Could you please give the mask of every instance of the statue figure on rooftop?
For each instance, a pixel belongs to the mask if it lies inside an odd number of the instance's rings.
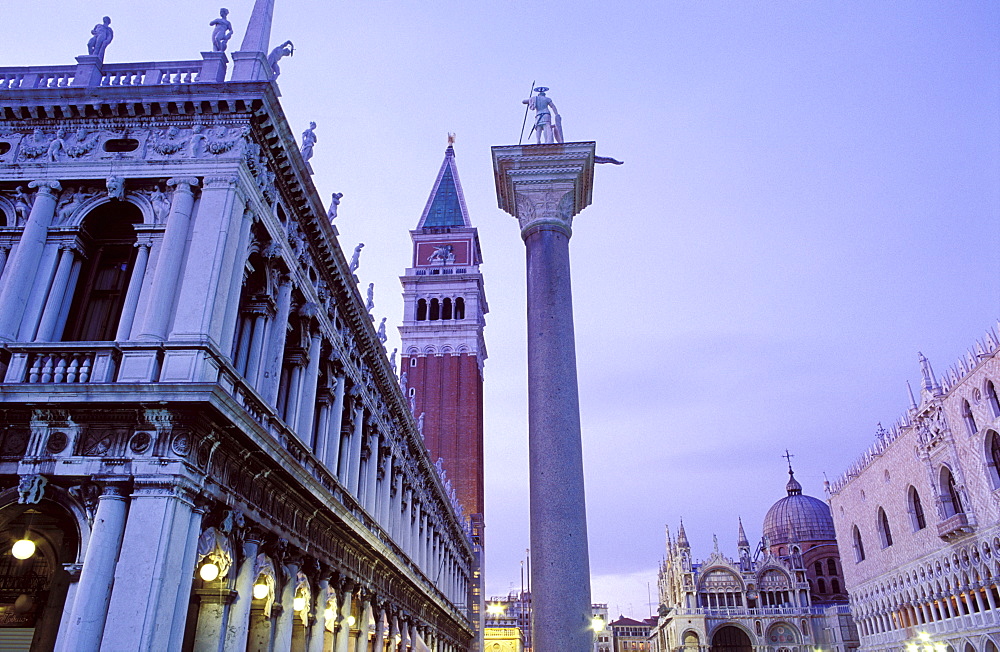
[[[106,48],[113,38],[113,31],[110,25],[111,20],[110,17],[105,16],[102,23],[95,26],[91,33],[93,36],[88,42],[88,54],[98,57],[102,62],[104,58]]]
[[[232,24],[228,19],[229,10],[226,8],[220,8],[220,17],[215,19],[210,22],[210,26],[214,27],[212,38],[214,52],[225,52],[229,41],[233,34]]]
[[[383,345],[387,339],[386,328],[386,324],[387,318],[383,317],[378,328],[377,335],[378,338]]]
[[[399,348],[394,348],[390,356],[390,368],[395,376],[397,370],[396,357]]]
[[[521,102],[527,104],[528,108],[536,112],[535,122],[531,132],[535,133],[536,143],[540,144],[544,135],[544,142],[548,144],[554,142],[562,143],[563,139],[561,118],[553,101],[545,95],[549,87],[536,87],[535,90],[538,94]],[[556,119],[553,124],[553,113]]]
[[[289,40],[272,50],[267,59],[268,63],[272,70],[272,81],[277,79],[280,74],[280,68],[277,61],[286,56],[292,56],[294,53],[294,47],[291,41]]]
[[[367,295],[366,308],[369,313],[373,310],[375,306],[374,299],[374,284],[373,282],[368,285]]]
[[[332,195],[330,208],[329,208],[327,217],[331,223],[336,219],[341,198],[343,197],[343,193],[336,193],[335,191]]]
[[[314,146],[317,142],[317,138],[315,134],[316,124],[315,122],[309,122],[309,128],[303,132],[302,137],[301,153],[304,160],[307,162],[312,158],[313,154]]]
[[[352,273],[358,269],[360,265],[360,257],[361,251],[365,244],[360,242],[355,248],[350,263],[349,268]]]

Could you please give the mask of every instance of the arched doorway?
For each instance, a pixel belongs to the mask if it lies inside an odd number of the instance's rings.
[[[738,627],[730,625],[726,625],[717,630],[712,637],[710,652],[752,652],[752,643],[747,633]]]
[[[36,504],[8,504],[0,510],[0,649],[15,652],[19,650],[48,651],[54,647],[71,577],[64,567],[77,561],[79,538],[76,521],[67,510],[52,500],[43,499]],[[14,544],[25,539],[33,543],[15,555]]]

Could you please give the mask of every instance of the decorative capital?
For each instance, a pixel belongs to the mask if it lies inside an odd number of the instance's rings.
[[[171,178],[166,182],[168,186],[176,186],[176,192],[180,192],[193,195],[192,187],[199,187],[199,179],[196,177],[179,177],[177,178]]]
[[[575,142],[538,145],[498,146],[492,148],[495,178],[499,207],[519,219],[523,238],[538,228],[553,228],[564,232],[567,236],[571,235],[572,217],[591,204],[592,198],[595,142]]]
[[[235,176],[205,177],[203,188],[226,188],[234,186],[238,181],[238,177],[234,175]]]
[[[37,188],[39,193],[48,195],[55,199],[58,192],[62,190],[62,186],[58,180],[35,180],[28,183],[28,188]]]

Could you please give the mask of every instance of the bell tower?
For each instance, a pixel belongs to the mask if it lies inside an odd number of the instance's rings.
[[[400,380],[432,460],[440,461],[468,526],[480,561],[471,584],[470,603],[482,619],[482,558],[484,495],[483,464],[483,365],[487,355],[484,337],[485,318],[488,308],[479,266],[483,262],[477,230],[470,221],[456,165],[453,136],[449,134],[449,143],[426,205],[415,229],[410,232],[413,245],[412,263],[400,279],[403,287],[404,317],[400,330],[402,348]]]

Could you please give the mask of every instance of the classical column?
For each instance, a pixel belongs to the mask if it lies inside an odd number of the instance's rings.
[[[382,450],[379,488],[380,487],[378,500],[379,500],[377,519],[384,530],[389,530],[391,520],[390,505],[393,481],[391,448],[387,446]]]
[[[375,625],[374,639],[372,648],[373,652],[384,652],[385,642],[385,631],[383,621],[385,610],[384,606],[377,603],[372,599],[371,604],[372,614]]]
[[[326,617],[325,613],[329,599],[329,579],[325,578],[318,580],[317,585],[318,590],[314,598],[315,599],[314,610],[315,616],[312,624],[307,648],[307,652],[324,652],[324,646],[326,627]]]
[[[136,243],[137,251],[136,260],[130,278],[121,316],[116,335],[116,341],[126,341],[130,339],[132,328],[148,262],[149,251],[151,246],[149,242]]]
[[[178,578],[178,586],[174,616],[169,642],[168,649],[173,650],[180,649],[188,615],[188,606],[191,601],[192,587],[197,559],[198,547],[198,541],[202,531],[201,525],[204,515],[208,510],[208,505],[203,501],[196,501],[188,527],[187,540]]]
[[[231,351],[235,334],[237,322],[239,318],[239,307],[249,249],[251,228],[253,223],[253,212],[248,206],[243,209],[242,219],[238,228],[238,235],[235,239],[235,245],[231,260],[229,256],[228,241],[226,259],[230,265],[229,279],[225,279],[229,284],[229,292],[223,315],[220,349],[225,352]]]
[[[30,213],[14,253],[7,262],[2,284],[0,284],[0,341],[13,341],[17,338],[18,332],[31,289],[35,280],[51,223],[54,216],[58,194],[61,187],[58,181],[39,180],[30,182],[29,187],[38,189],[34,199]]]
[[[392,490],[387,529],[392,539],[398,543],[399,537],[399,525],[401,518],[403,483],[403,473],[400,467],[392,465]]]
[[[592,650],[590,574],[588,553],[581,433],[570,276],[569,242],[573,217],[591,202],[595,142],[493,147],[494,170],[500,207],[517,218],[526,248],[527,288],[530,538],[532,554],[533,644],[536,649],[581,652]]]
[[[292,283],[290,277],[282,275],[279,281],[275,317],[271,322],[268,329],[266,346],[263,355],[262,375],[257,385],[259,392],[266,403],[272,406],[276,404],[280,384],[281,364],[284,358],[284,350],[291,304]]]
[[[188,237],[191,216],[195,198],[193,187],[197,187],[199,180],[194,177],[168,179],[167,185],[175,187],[163,237],[160,244],[158,257],[154,268],[150,295],[140,332],[137,339],[147,341],[162,341],[166,339],[169,320],[174,308]]]
[[[293,557],[288,560],[284,566],[286,577],[281,593],[281,613],[277,620],[274,641],[274,652],[286,652],[291,649],[295,615],[293,604],[296,590],[297,578],[302,562],[297,558]]]
[[[252,334],[250,340],[249,349],[247,355],[245,379],[253,386],[256,382],[260,367],[268,315],[264,307],[251,307],[252,329]]]
[[[409,551],[410,557],[414,564],[419,565],[419,549],[421,545],[421,541],[419,537],[419,530],[421,515],[421,506],[419,500],[414,498],[411,509],[413,516],[411,523],[411,528],[409,544]]]
[[[243,558],[236,579],[234,589],[236,594],[230,609],[229,623],[226,634],[224,646],[224,652],[242,652],[246,650],[249,630],[250,616],[253,604],[253,586],[258,576],[257,565],[258,552],[263,539],[263,534],[252,527],[243,532]]]
[[[342,437],[341,433],[343,417],[345,386],[345,377],[343,373],[336,376],[334,391],[334,400],[330,412],[331,416],[327,431],[327,439],[324,444],[325,448],[323,459],[331,473],[337,474],[339,460],[341,452],[341,443]]]
[[[318,385],[322,344],[322,333],[314,332],[311,337],[309,351],[309,360],[306,367],[299,398],[298,417],[296,429],[300,439],[308,444],[312,438],[316,399]]]
[[[1,276],[6,264],[9,252],[9,248],[5,247],[0,247],[0,274]]]
[[[336,635],[334,652],[349,652],[350,626],[349,619],[351,615],[352,603],[352,593],[354,589],[354,583],[350,580],[344,580],[340,587],[339,613],[337,619],[339,628]]]
[[[67,288],[75,257],[75,248],[71,244],[61,247],[59,259],[54,277],[44,307],[34,341],[39,342],[51,341],[54,336],[54,332]]]
[[[412,514],[413,492],[412,487],[406,487],[404,490],[401,519],[397,543],[406,555],[410,556],[410,538],[412,531]]]
[[[359,395],[356,400],[354,419],[354,428],[350,440],[350,454],[348,468],[348,472],[347,487],[350,494],[357,498],[359,491],[359,480],[361,461],[362,440],[364,428],[364,416],[365,408]]]
[[[369,454],[368,464],[366,470],[364,500],[364,507],[374,519],[376,516],[376,486],[378,473],[379,457],[379,435],[373,424],[369,424],[368,448]]]
[[[187,537],[193,510],[189,489],[183,479],[169,476],[136,477],[122,545],[115,571],[115,583],[112,593],[108,619],[101,645],[106,650],[147,649],[165,649],[170,639],[179,586],[177,572],[186,557]]]
[[[115,573],[115,568],[124,535],[127,509],[126,491],[120,485],[108,484],[103,487],[93,524],[76,593],[78,598],[74,601],[66,636],[58,641],[57,650],[68,652],[99,649],[108,613]]]

